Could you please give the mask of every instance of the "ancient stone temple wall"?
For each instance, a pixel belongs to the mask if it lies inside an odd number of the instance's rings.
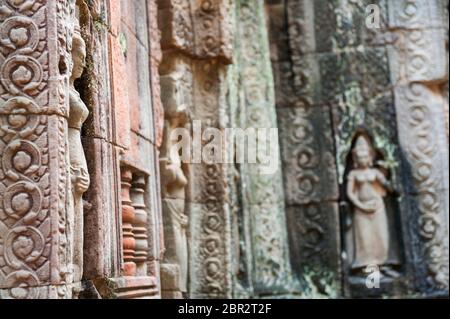
[[[389,180],[393,190],[383,194],[387,218],[386,230],[389,235],[389,256],[387,261],[397,272],[385,284],[386,290],[376,293],[385,295],[425,293],[431,295],[448,291],[448,163],[448,141],[445,136],[445,96],[440,92],[448,79],[448,68],[445,48],[444,1],[387,1],[367,2],[286,0],[270,2],[268,9],[272,34],[272,59],[275,76],[281,147],[283,156],[287,210],[292,260],[297,273],[313,290],[329,296],[344,295],[354,296],[371,294],[353,273],[354,237],[353,209],[348,193],[348,177],[352,167],[352,156],[358,131],[370,135],[377,154],[375,163]],[[381,14],[378,26],[370,28],[367,7],[374,3]]]
[[[448,296],[449,151],[448,104],[448,0],[19,0],[0,0],[0,298],[162,298],[437,297]],[[265,145],[266,154],[239,153],[238,139],[247,137],[246,146],[250,148],[252,131],[259,150]],[[381,289],[367,289],[367,274],[376,269],[381,276]]]
[[[111,140],[116,152],[113,158],[118,173],[113,184],[116,194],[115,220],[118,227],[115,231],[113,240],[114,250],[110,252],[118,257],[119,268],[107,275],[107,281],[97,278],[94,281],[102,297],[133,298],[154,298],[160,296],[159,265],[163,249],[162,223],[159,178],[158,152],[162,138],[162,110],[159,89],[158,69],[161,58],[159,42],[160,36],[156,28],[157,22],[156,1],[111,1],[101,14],[108,14],[107,26],[102,25],[104,16],[94,17],[91,22],[95,28],[107,28],[107,48],[111,57],[109,68],[111,92],[110,102],[113,107],[107,117],[112,132]],[[103,142],[99,136],[99,143]]]
[[[1,173],[1,266],[0,277],[1,297],[10,298],[152,298],[160,296],[159,265],[163,248],[163,242],[157,153],[162,140],[162,111],[159,91],[160,35],[157,25],[156,1],[27,1],[4,1],[0,2],[1,22],[1,44],[0,63],[2,67],[1,101],[2,133],[1,152],[4,163]]]

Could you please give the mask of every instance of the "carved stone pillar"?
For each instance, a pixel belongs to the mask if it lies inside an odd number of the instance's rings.
[[[133,224],[133,232],[136,244],[134,261],[137,267],[136,276],[147,276],[147,269],[148,247],[149,249],[147,232],[148,222],[148,214],[146,210],[145,197],[145,193],[146,183],[145,176],[138,175],[134,177],[132,184],[131,195],[132,205],[135,211],[135,216]]]
[[[293,269],[303,284],[301,290],[296,292],[308,295],[316,290],[333,297],[339,293],[341,280],[341,250],[338,201],[339,195],[330,104],[326,100],[326,93],[322,88],[330,78],[320,79],[320,68],[319,37],[333,34],[327,27],[326,21],[333,22],[328,16],[315,18],[315,14],[331,4],[325,1],[290,0],[288,1],[275,1],[269,8],[269,18],[272,66],[274,71],[278,125],[280,132],[281,155],[283,167],[285,198],[290,250]],[[330,68],[330,72],[339,70]]]
[[[135,209],[132,204],[130,196],[130,191],[132,179],[132,170],[126,167],[122,167],[121,170],[122,202],[122,223],[123,257],[124,262],[123,267],[123,276],[135,276],[136,274],[135,251],[136,253],[136,240],[133,231],[133,224],[135,221]]]
[[[70,183],[68,150],[69,78],[70,74],[71,42],[74,12],[74,1],[63,0],[53,1],[34,0],[20,1],[5,0],[0,2],[0,149],[2,164],[0,168],[0,298],[72,298],[72,288],[80,283],[73,283],[72,254],[73,219],[69,209]]]
[[[277,144],[271,150],[275,150],[276,154],[271,154],[271,159],[274,169],[272,173],[261,173],[262,164],[243,163],[239,165],[240,185],[240,195],[242,203],[242,214],[239,222],[243,225],[240,235],[245,244],[241,248],[244,271],[236,275],[241,278],[241,285],[245,287],[247,281],[248,286],[244,288],[248,294],[257,296],[264,295],[286,295],[293,291],[295,284],[289,261],[289,251],[286,226],[284,196],[281,167],[279,160],[279,151],[278,140],[272,141],[266,137],[264,142]],[[267,28],[264,15],[264,6],[263,1],[253,0],[241,0],[236,2],[236,16],[235,27],[237,31],[235,38],[234,64],[229,75],[232,95],[230,110],[233,128],[277,129],[272,71],[270,65],[270,61]],[[264,139],[258,137],[259,148]]]
[[[408,216],[408,232],[405,237],[407,253],[411,261],[414,288],[419,292],[431,295],[435,294],[448,295],[449,275],[448,225],[449,207],[449,153],[444,110],[445,99],[440,88],[448,79],[448,53],[445,48],[447,28],[442,8],[444,1],[425,1],[389,0],[388,4],[389,14],[389,27],[396,39],[390,50],[391,80],[396,84],[394,89],[400,144],[404,161],[405,173],[403,177],[405,188],[405,195],[410,205]]]
[[[225,76],[226,66],[231,60],[232,44],[230,32],[231,10],[231,2],[227,0],[180,1],[176,0],[158,0],[159,22],[162,38],[163,59],[160,69],[162,88],[162,100],[175,101],[175,106],[184,107],[189,119],[199,121],[207,127],[224,128],[225,122],[224,113],[226,109],[226,81]],[[186,175],[188,182],[184,201],[186,213],[189,219],[188,233],[189,247],[189,268],[188,272],[189,280],[188,294],[193,298],[225,298],[231,296],[230,264],[229,208],[225,198],[227,178],[226,165],[222,164],[207,165],[203,163],[186,164]],[[178,89],[177,97],[169,87],[164,88],[165,79],[175,79]],[[168,278],[177,274],[176,266],[167,268]],[[165,285],[170,291],[177,283],[172,280]],[[166,113],[172,107],[163,103]],[[165,246],[174,245],[166,238]],[[192,123],[186,123],[186,127],[192,127]]]

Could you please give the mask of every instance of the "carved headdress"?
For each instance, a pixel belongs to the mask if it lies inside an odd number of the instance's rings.
[[[81,35],[80,16],[80,11],[78,6],[76,6],[75,9],[75,13],[73,19],[73,42],[78,41],[82,41],[82,45],[85,45],[84,41]],[[79,43],[74,43],[71,45],[75,46],[80,44]]]
[[[356,167],[358,166],[358,156],[363,155],[365,155],[369,157],[369,166],[372,166],[376,156],[376,151],[373,146],[371,137],[367,134],[360,132],[355,137],[355,138],[352,150],[352,156],[353,166]]]

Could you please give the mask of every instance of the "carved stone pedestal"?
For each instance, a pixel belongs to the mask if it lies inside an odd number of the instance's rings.
[[[395,296],[404,295],[404,293],[407,289],[407,284],[404,278],[381,278],[379,284],[379,288],[368,288],[366,284],[366,278],[355,277],[351,277],[348,281],[348,291],[345,293],[351,298],[378,298],[391,297]]]
[[[95,285],[103,299],[154,299],[159,298],[159,293],[157,287],[157,279],[154,277],[150,277],[125,277],[110,279],[103,279],[95,281]]]
[[[181,299],[183,298],[181,290],[180,275],[180,270],[179,265],[175,264],[162,264],[160,269],[161,271],[161,297],[164,299]]]

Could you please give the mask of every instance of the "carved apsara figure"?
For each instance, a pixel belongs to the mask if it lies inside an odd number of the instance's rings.
[[[73,246],[73,262],[75,267],[74,280],[77,281],[81,280],[82,275],[83,263],[83,201],[82,197],[89,187],[90,181],[85,155],[82,145],[81,138],[81,130],[82,126],[89,114],[88,108],[81,99],[79,92],[75,89],[74,82],[81,77],[85,67],[86,49],[85,43],[81,35],[79,26],[77,20],[73,37],[72,52],[72,73],[70,79],[70,104],[68,125],[69,127],[68,132],[71,176],[74,214],[74,224],[73,235],[74,239]]]
[[[349,173],[347,179],[347,195],[353,207],[353,221],[354,257],[351,267],[354,272],[363,271],[369,266],[378,266],[383,273],[390,276],[395,276],[399,275],[388,267],[390,242],[388,220],[384,198],[392,188],[384,173],[379,169],[374,166],[375,154],[375,150],[371,144],[371,140],[367,134],[357,134],[352,151],[353,167]]]
[[[186,232],[188,224],[188,219],[185,213],[185,188],[187,184],[187,180],[180,164],[172,159],[168,158],[161,158],[160,161],[163,196],[162,202],[163,204],[163,211],[164,229],[166,248],[164,262],[179,265],[180,273],[180,289],[183,293],[187,292],[188,252]]]
[[[185,212],[185,199],[186,187],[188,183],[183,167],[182,161],[177,149],[173,147],[173,142],[170,135],[173,129],[185,127],[186,119],[186,104],[185,106],[182,86],[182,78],[178,77],[179,73],[175,72],[174,74],[167,76],[161,78],[161,84],[165,93],[162,97],[166,118],[164,132],[164,139],[161,151],[160,165],[162,192],[163,217],[165,244],[166,250],[164,256],[164,263],[178,265],[179,267],[179,276],[180,292],[187,293],[188,271],[188,252],[187,237],[186,233],[188,224],[188,218]]]

